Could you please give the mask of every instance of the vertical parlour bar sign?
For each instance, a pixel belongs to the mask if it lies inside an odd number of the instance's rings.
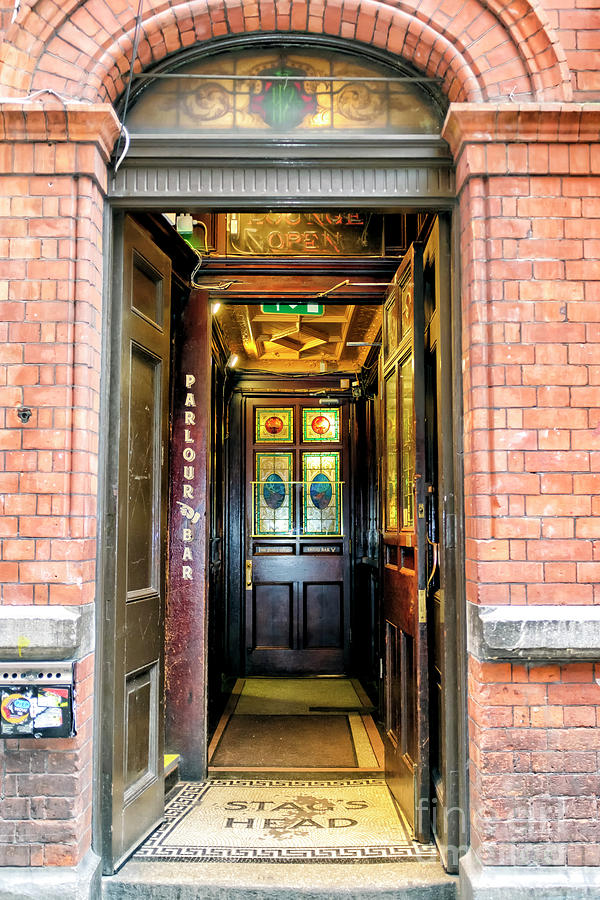
[[[183,428],[183,439],[179,454],[179,466],[181,470],[181,477],[175,481],[175,500],[181,512],[181,524],[180,559],[171,562],[177,567],[182,582],[194,581],[194,543],[195,527],[202,517],[195,505],[199,499],[196,495],[197,441],[197,423],[196,376],[190,372],[184,372]]]
[[[207,347],[207,317],[206,302],[199,292],[193,292],[183,312],[178,335],[178,349],[173,398],[173,417],[170,468],[171,496],[169,574],[169,604],[172,614],[180,604],[187,606],[202,602],[206,580],[207,514],[207,447],[210,425],[210,400],[206,393],[210,390],[210,346]]]

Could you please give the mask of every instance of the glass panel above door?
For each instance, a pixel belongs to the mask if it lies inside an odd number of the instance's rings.
[[[304,408],[302,412],[303,416],[303,431],[302,440],[307,443],[316,442],[339,442],[340,438],[339,431],[339,409],[308,408]]]
[[[255,413],[256,417],[255,428],[255,443],[289,443],[293,442],[293,408],[257,408]]]
[[[132,134],[176,132],[191,133],[253,132],[259,134],[301,132],[330,135],[337,133],[377,134],[439,133],[443,119],[442,110],[417,76],[392,66],[340,52],[290,46],[225,52],[139,76],[134,79],[132,102],[126,125]]]

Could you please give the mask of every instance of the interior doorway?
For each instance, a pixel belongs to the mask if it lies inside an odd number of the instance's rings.
[[[454,473],[451,377],[450,220],[443,214],[376,213],[360,210],[305,213],[186,213],[184,238],[176,216],[142,216],[124,221],[131,321],[150,318],[164,292],[155,273],[160,270],[147,247],[153,243],[170,262],[173,305],[171,370],[170,551],[166,629],[166,749],[182,767],[218,766],[219,743],[244,716],[273,716],[269,691],[263,689],[261,712],[239,713],[253,678],[280,679],[273,696],[300,680],[336,678],[355,685],[357,705],[305,702],[303,739],[309,742],[344,718],[359,771],[381,772],[416,839],[427,843],[434,833],[443,852],[455,828],[445,811],[456,784],[456,739],[452,707],[453,633],[443,624],[454,571],[447,563],[455,548],[445,529]],[[129,794],[145,798],[146,784],[160,785],[161,759],[157,747],[148,755],[150,727],[161,730],[149,680],[135,667],[123,677],[139,722],[124,737],[126,770],[121,777]],[[126,325],[120,336],[124,368],[141,352],[133,329]],[[234,768],[251,770],[256,741],[245,741],[241,729]],[[135,376],[123,381],[121,407],[133,414],[140,386]],[[147,521],[135,511],[130,442],[130,528],[132,541]],[[198,610],[208,620],[190,627],[189,606],[202,596],[209,598]],[[150,470],[164,477],[165,463],[155,436]],[[166,499],[157,479],[145,505]],[[207,684],[207,695],[191,703],[195,684]],[[122,855],[135,842],[123,824]],[[156,825],[156,812],[149,808],[146,832]],[[332,739],[334,757],[346,738]],[[151,382],[147,400],[159,397]],[[210,715],[200,722],[205,701]],[[166,322],[153,322],[165,334]]]

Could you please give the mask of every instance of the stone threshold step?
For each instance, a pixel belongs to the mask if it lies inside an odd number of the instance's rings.
[[[115,876],[105,876],[102,880],[102,900],[231,900],[456,900],[458,879],[447,874],[439,862],[333,863],[205,863],[149,862],[129,861]]]

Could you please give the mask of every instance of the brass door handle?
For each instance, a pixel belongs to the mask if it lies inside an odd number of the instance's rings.
[[[245,567],[245,584],[246,590],[252,590],[252,560],[246,560]]]

